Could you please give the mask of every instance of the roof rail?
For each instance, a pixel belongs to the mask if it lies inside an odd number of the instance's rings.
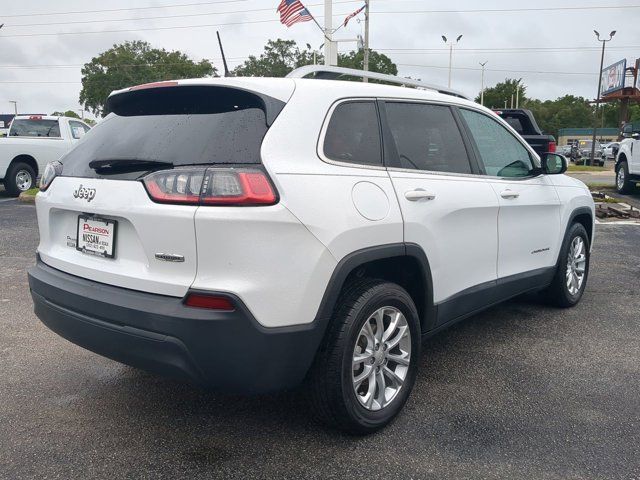
[[[288,78],[304,78],[312,74],[316,74],[314,78],[319,79],[337,79],[343,76],[350,76],[378,80],[395,84],[399,86],[408,86],[426,89],[469,100],[469,98],[460,92],[455,90],[426,83],[421,81],[385,74],[354,69],[330,66],[318,65],[307,65],[294,70],[287,75]]]

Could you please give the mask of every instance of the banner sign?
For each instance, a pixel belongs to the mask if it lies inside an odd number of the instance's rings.
[[[609,66],[602,70],[601,74],[602,82],[601,95],[606,95],[622,89],[624,88],[626,65],[626,58]]]

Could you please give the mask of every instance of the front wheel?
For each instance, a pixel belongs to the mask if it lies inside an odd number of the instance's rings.
[[[585,290],[589,272],[590,254],[589,237],[583,225],[575,222],[567,233],[560,252],[559,263],[552,284],[545,292],[548,300],[557,306],[563,308],[575,306],[580,300]]]
[[[21,162],[15,162],[7,171],[4,183],[5,188],[8,194],[12,196],[17,196],[21,193],[35,187],[36,174],[33,168],[28,164]]]
[[[616,189],[618,193],[625,194],[630,192],[633,188],[633,184],[629,181],[629,177],[628,166],[626,161],[621,161],[616,171]]]
[[[415,380],[420,351],[420,325],[416,308],[409,294],[399,285],[375,279],[364,279],[355,281],[346,287],[333,318],[323,346],[319,352],[310,376],[310,398],[313,411],[326,424],[352,434],[366,434],[375,432],[390,423],[402,409],[409,396]]]

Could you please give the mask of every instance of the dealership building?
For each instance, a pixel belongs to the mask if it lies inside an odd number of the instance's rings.
[[[576,141],[581,140],[592,140],[593,132],[593,128],[566,128],[558,130],[558,140],[557,142],[559,146],[572,144]],[[596,138],[601,143],[607,143],[615,141],[619,139],[620,130],[616,128],[598,128],[596,131]]]

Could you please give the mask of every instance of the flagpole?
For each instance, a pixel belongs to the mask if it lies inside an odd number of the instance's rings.
[[[365,29],[364,48],[363,71],[369,71],[369,19],[370,9],[369,11],[370,4],[370,0],[365,0]],[[363,77],[363,82],[368,83],[368,77]]]

